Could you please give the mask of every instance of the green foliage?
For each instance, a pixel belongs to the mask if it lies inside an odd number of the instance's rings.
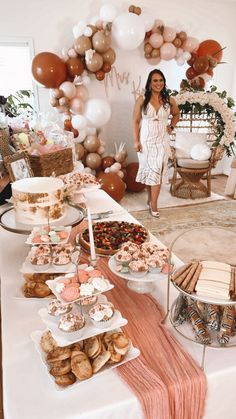
[[[13,117],[18,116],[24,112],[29,116],[33,115],[34,110],[30,102],[32,101],[33,93],[32,91],[28,90],[18,90],[13,94],[8,96],[6,101],[5,108],[6,114],[7,114],[11,117]]]

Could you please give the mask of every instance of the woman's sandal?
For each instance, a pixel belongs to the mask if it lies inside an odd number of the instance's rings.
[[[158,218],[160,217],[160,215],[159,211],[152,211],[151,207],[150,206],[149,209],[150,213],[153,217]]]

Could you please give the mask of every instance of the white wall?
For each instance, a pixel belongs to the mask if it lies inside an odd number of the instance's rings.
[[[25,37],[32,37],[34,42],[35,54],[44,51],[50,51],[60,54],[62,48],[71,46],[73,42],[72,27],[80,20],[88,21],[92,16],[98,14],[100,6],[107,1],[97,0],[9,0],[1,4],[1,15],[0,36]],[[236,12],[236,1],[231,0],[200,0],[193,2],[186,0],[179,1],[171,0],[165,2],[158,0],[140,0],[137,4],[157,18],[162,19],[166,24],[186,30],[189,36],[197,37],[201,41],[208,39],[215,39],[223,46],[227,46],[223,57],[227,64],[220,65],[216,68],[213,83],[221,90],[225,90],[231,95],[236,97],[236,84],[235,79],[236,73],[235,50],[236,33],[234,29]],[[113,72],[107,79],[106,83],[94,81],[90,86],[90,96],[108,97],[112,110],[112,116],[107,126],[102,129],[102,137],[106,142],[108,151],[114,152],[114,142],[126,142],[130,161],[136,160],[136,156],[133,149],[132,130],[132,112],[135,96],[144,85],[149,71],[154,69],[145,61],[141,46],[138,50],[127,52],[116,49],[117,58]],[[184,76],[186,66],[179,67],[172,62],[161,62],[159,68],[164,71],[169,87],[178,89],[179,83]],[[42,111],[49,109],[48,100],[48,89],[39,88],[39,95],[40,107]],[[132,2],[117,0],[113,0],[120,12],[125,11]],[[220,170],[228,174],[229,160],[225,158]],[[119,80],[123,77],[123,82]]]

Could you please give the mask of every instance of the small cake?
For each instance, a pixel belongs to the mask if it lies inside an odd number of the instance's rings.
[[[121,250],[125,251],[131,254],[132,254],[139,250],[139,246],[136,244],[130,241],[127,242],[122,244],[121,246]]]
[[[146,275],[148,271],[148,266],[146,262],[144,260],[140,259],[139,260],[135,260],[130,262],[129,265],[128,264],[130,274],[136,277],[142,277]]]
[[[154,253],[159,251],[159,247],[158,245],[153,243],[147,242],[148,243],[144,243],[140,246],[140,250],[146,252],[148,252],[151,256]]]
[[[53,257],[53,267],[58,270],[62,269],[69,267],[70,263],[71,263],[71,259],[69,255],[65,253],[61,253],[58,255]]]
[[[51,261],[51,260],[50,256],[46,255],[39,255],[35,256],[34,253],[31,257],[30,261],[33,266],[35,270],[40,271],[44,271],[48,269],[50,265]]]
[[[97,327],[101,328],[108,327],[112,321],[115,312],[113,304],[109,302],[105,303],[98,303],[93,306],[90,310],[89,312],[89,316],[93,324]]]
[[[130,253],[126,251],[122,250],[119,250],[115,255],[115,259],[118,264],[123,264],[121,265],[127,266],[132,259],[132,257]]]
[[[56,256],[62,253],[71,254],[73,252],[74,248],[74,246],[70,243],[68,243],[63,245],[61,244],[55,245],[53,249],[53,256]]]
[[[55,299],[51,301],[48,306],[48,314],[53,316],[57,316],[62,315],[68,313],[72,310],[73,307],[72,304],[64,304],[58,300],[56,299]]]
[[[82,315],[73,313],[69,313],[65,314],[60,318],[58,326],[59,329],[65,332],[74,332],[83,328],[85,324],[85,319]]]
[[[97,296],[90,296],[92,297],[87,297],[80,300],[77,303],[82,307],[83,313],[88,314],[89,311],[93,305],[97,303]]]

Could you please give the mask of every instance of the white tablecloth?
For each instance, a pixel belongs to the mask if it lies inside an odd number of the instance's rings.
[[[143,419],[141,407],[137,398],[125,383],[119,377],[114,370],[94,379],[63,390],[57,391],[38,355],[29,334],[35,330],[43,330],[45,327],[37,313],[40,308],[47,305],[46,301],[15,298],[19,295],[19,288],[21,284],[19,269],[28,252],[29,248],[25,243],[26,236],[11,233],[1,229],[0,234],[0,244],[1,288],[2,298],[1,309],[2,313],[3,385],[4,419]],[[236,400],[236,348],[226,349],[207,349],[205,370],[208,381],[208,392],[205,419],[235,418]],[[105,192],[98,190],[87,194],[87,200],[92,212],[104,211],[111,209],[115,212],[109,219],[125,220],[131,222],[136,222],[134,218],[109,197]],[[197,362],[201,362],[202,347],[181,337],[172,329],[178,339],[194,358]],[[156,284],[154,295],[164,307],[166,303],[166,281],[161,281]],[[176,296],[176,290],[171,287],[171,300]]]

